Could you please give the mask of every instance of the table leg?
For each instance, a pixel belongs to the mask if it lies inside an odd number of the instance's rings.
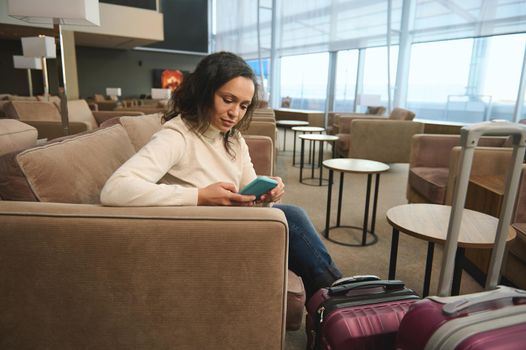
[[[327,238],[329,238],[330,216],[330,212],[332,196],[333,175],[333,170],[331,169],[329,170],[328,191],[327,203],[326,214],[326,219],[324,235]]]
[[[395,228],[393,226],[392,234],[392,238],[390,256],[389,268],[388,277],[389,280],[395,279],[396,269],[397,260],[397,256],[399,237],[399,231]]]
[[[464,254],[465,248],[459,247],[457,247],[457,251],[455,257],[455,263],[453,277],[451,293],[451,295],[459,295],[460,291],[461,284],[462,270],[462,265],[464,257]]]
[[[368,222],[369,212],[370,196],[371,188],[372,174],[368,174],[367,182],[366,199],[365,206],[363,223],[362,236],[362,246],[365,246],[367,241]]]
[[[319,186],[322,186],[323,167],[322,165],[323,159],[324,142],[322,141],[320,141],[320,145],[318,159],[318,164],[320,169],[319,172]]]
[[[292,165],[295,166],[295,161],[296,145],[296,140],[297,132],[298,131],[294,130],[293,147],[293,158]]]
[[[312,148],[313,148],[311,167],[311,179],[314,179],[314,173],[315,165],[314,167],[315,161],[315,156],[316,146],[316,142],[313,142]]]
[[[286,127],[282,128],[284,129],[283,147],[283,151],[287,150],[286,149],[286,137],[287,129]]]
[[[374,233],[375,233],[375,225],[377,208],[378,192],[379,186],[380,174],[376,174],[375,188],[374,192],[373,207],[372,217],[371,224],[371,232]]]
[[[300,178],[299,180],[301,184],[302,182],[303,176],[304,158],[304,148],[305,140],[303,139],[301,140],[300,159]]]
[[[434,251],[434,243],[432,242],[428,242],[428,246],[426,262],[425,269],[424,281],[423,292],[423,297],[425,297],[429,295],[430,283],[432,270],[432,266]]]
[[[343,190],[343,186],[344,174],[342,171],[340,174],[339,194],[338,202],[337,221],[337,225],[335,226],[339,227],[340,226],[341,212],[342,204]]]

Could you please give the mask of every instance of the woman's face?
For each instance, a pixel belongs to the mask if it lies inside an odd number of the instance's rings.
[[[214,107],[211,118],[211,124],[222,132],[226,132],[236,125],[244,116],[248,107],[250,104],[255,90],[253,81],[248,78],[240,76],[230,80],[219,88],[214,95]]]

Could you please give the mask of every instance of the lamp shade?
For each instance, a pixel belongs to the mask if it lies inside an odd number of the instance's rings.
[[[121,96],[121,88],[106,88],[106,95],[109,96]]]
[[[90,25],[100,25],[99,0],[8,0],[8,14],[13,17],[31,23],[51,24]]]
[[[151,95],[152,99],[170,99],[171,95],[171,89],[153,88],[151,90]]]
[[[21,38],[23,51],[24,56],[29,57],[37,57],[56,58],[56,46],[54,37],[44,36],[39,36],[37,37],[25,37]]]
[[[16,54],[13,58],[14,68],[18,68],[33,69],[41,70],[42,68],[42,63],[40,58],[34,57],[16,56]]]

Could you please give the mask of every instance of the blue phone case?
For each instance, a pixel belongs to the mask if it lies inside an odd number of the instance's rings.
[[[239,193],[245,195],[255,195],[259,199],[260,196],[266,193],[272,189],[277,186],[278,182],[268,177],[264,176],[259,176],[251,182],[242,189],[241,189]]]

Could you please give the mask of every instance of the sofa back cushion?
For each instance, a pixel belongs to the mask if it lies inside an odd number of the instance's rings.
[[[115,170],[135,153],[134,149],[123,127],[119,125],[97,130],[93,132],[77,135],[23,151],[16,155],[15,160],[36,200],[46,202],[77,203],[95,204],[100,203],[99,198],[102,187]]]
[[[136,151],[142,148],[150,140],[153,135],[162,128],[161,117],[162,119],[162,113],[154,113],[156,114],[151,114],[139,116],[124,116],[119,118],[119,122],[125,129]]]
[[[67,104],[69,120],[73,122],[82,122],[88,124],[88,130],[96,129],[98,125],[89,106],[85,100],[68,100]]]
[[[11,101],[4,106],[4,114],[9,118],[18,119],[22,121],[48,121],[61,122],[61,116],[59,111],[55,105],[51,102],[41,101],[34,101],[14,100],[16,101]]]
[[[406,120],[410,121],[414,119],[415,117],[415,113],[411,111],[401,108],[394,108],[391,113],[389,117],[389,119],[394,120]]]

